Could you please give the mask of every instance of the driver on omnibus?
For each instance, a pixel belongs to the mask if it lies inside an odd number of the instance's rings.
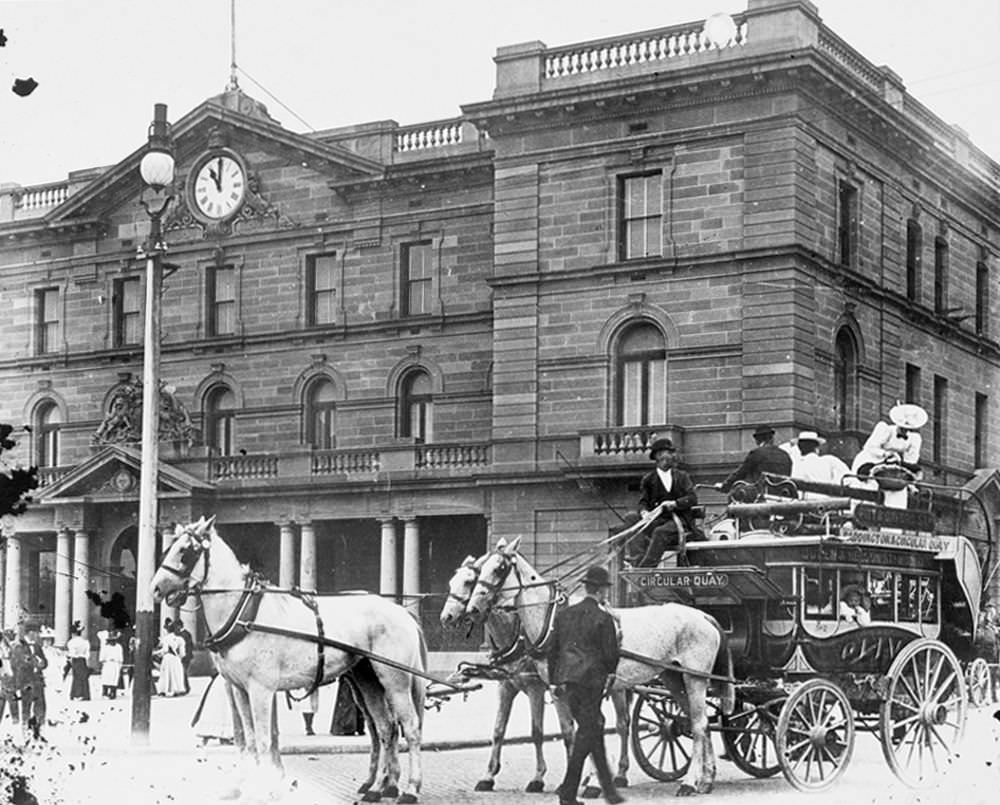
[[[874,427],[871,434],[852,463],[852,472],[862,478],[867,477],[874,466],[881,464],[893,463],[898,464],[916,475],[919,471],[919,463],[922,440],[919,430],[927,422],[928,414],[922,407],[914,404],[898,404],[889,411],[890,424],[880,420]]]

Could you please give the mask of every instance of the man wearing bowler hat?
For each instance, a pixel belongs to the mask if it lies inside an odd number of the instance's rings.
[[[757,446],[749,452],[741,465],[722,482],[715,487],[723,492],[728,492],[737,481],[744,481],[751,484],[756,484],[764,473],[786,476],[791,474],[792,460],[789,454],[774,444],[775,431],[770,425],[762,424],[755,429],[753,436]]]
[[[557,614],[547,656],[549,677],[555,697],[566,700],[577,726],[564,778],[558,790],[560,805],[579,805],[576,796],[585,759],[591,756],[606,802],[619,804],[625,800],[617,791],[607,761],[604,744],[604,720],[601,711],[601,701],[613,682],[619,658],[619,650],[614,619],[603,606],[610,583],[608,571],[600,566],[591,566],[582,580],[586,596],[579,602],[562,610]]]
[[[627,545],[627,556],[632,565],[638,567],[657,567],[664,550],[680,545],[682,531],[688,535],[688,539],[698,540],[703,538],[695,523],[692,509],[697,503],[697,496],[693,482],[687,473],[676,468],[676,450],[670,438],[658,438],[651,443],[649,453],[650,459],[656,462],[656,467],[642,478],[640,485],[639,516],[644,519],[662,503],[663,507],[653,521],[630,539]]]

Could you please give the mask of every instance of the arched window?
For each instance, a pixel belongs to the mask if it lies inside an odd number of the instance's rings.
[[[624,426],[641,426],[666,423],[666,347],[662,332],[651,323],[639,323],[629,327],[619,340],[617,360],[617,424]]]
[[[431,379],[428,373],[422,370],[408,372],[401,384],[399,422],[399,436],[404,437],[412,437],[419,443],[430,443],[433,438],[433,412]]]
[[[210,390],[205,399],[205,442],[213,451],[217,455],[227,456],[233,454],[236,399],[234,393],[226,386],[217,386]]]
[[[320,379],[310,384],[306,398],[306,415],[305,426],[307,443],[316,449],[332,449],[334,445],[335,386],[329,379]]]
[[[834,400],[837,429],[846,430],[853,428],[856,423],[855,416],[857,387],[856,382],[858,358],[858,348],[854,337],[848,329],[841,328],[836,337],[834,363]]]
[[[34,463],[40,467],[50,467],[57,466],[60,461],[60,431],[63,421],[60,409],[53,401],[42,402],[36,409],[34,418],[35,448]]]

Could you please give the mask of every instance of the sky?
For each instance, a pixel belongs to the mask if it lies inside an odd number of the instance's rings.
[[[392,118],[403,125],[459,116],[461,104],[488,100],[494,90],[496,47],[534,40],[554,46],[700,20],[716,12],[735,13],[746,9],[746,0],[505,0],[501,3],[455,0],[236,0],[236,58],[241,89],[266,104],[272,116],[288,129],[299,133]],[[230,69],[230,0],[0,0],[0,24],[8,43],[0,49],[0,181],[29,185],[65,180],[70,171],[115,164],[144,144],[154,102],[166,103],[172,121],[226,88]],[[825,23],[872,62],[889,66],[904,79],[908,91],[946,122],[961,126],[990,157],[1000,159],[1000,1],[992,0],[814,0]],[[31,76],[40,86],[24,99],[9,90],[15,79]]]

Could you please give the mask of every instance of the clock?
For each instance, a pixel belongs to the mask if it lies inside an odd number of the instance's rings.
[[[241,161],[229,152],[213,152],[196,163],[193,170],[192,199],[194,209],[203,216],[212,221],[219,221],[230,217],[238,211],[246,194],[246,172]]]

